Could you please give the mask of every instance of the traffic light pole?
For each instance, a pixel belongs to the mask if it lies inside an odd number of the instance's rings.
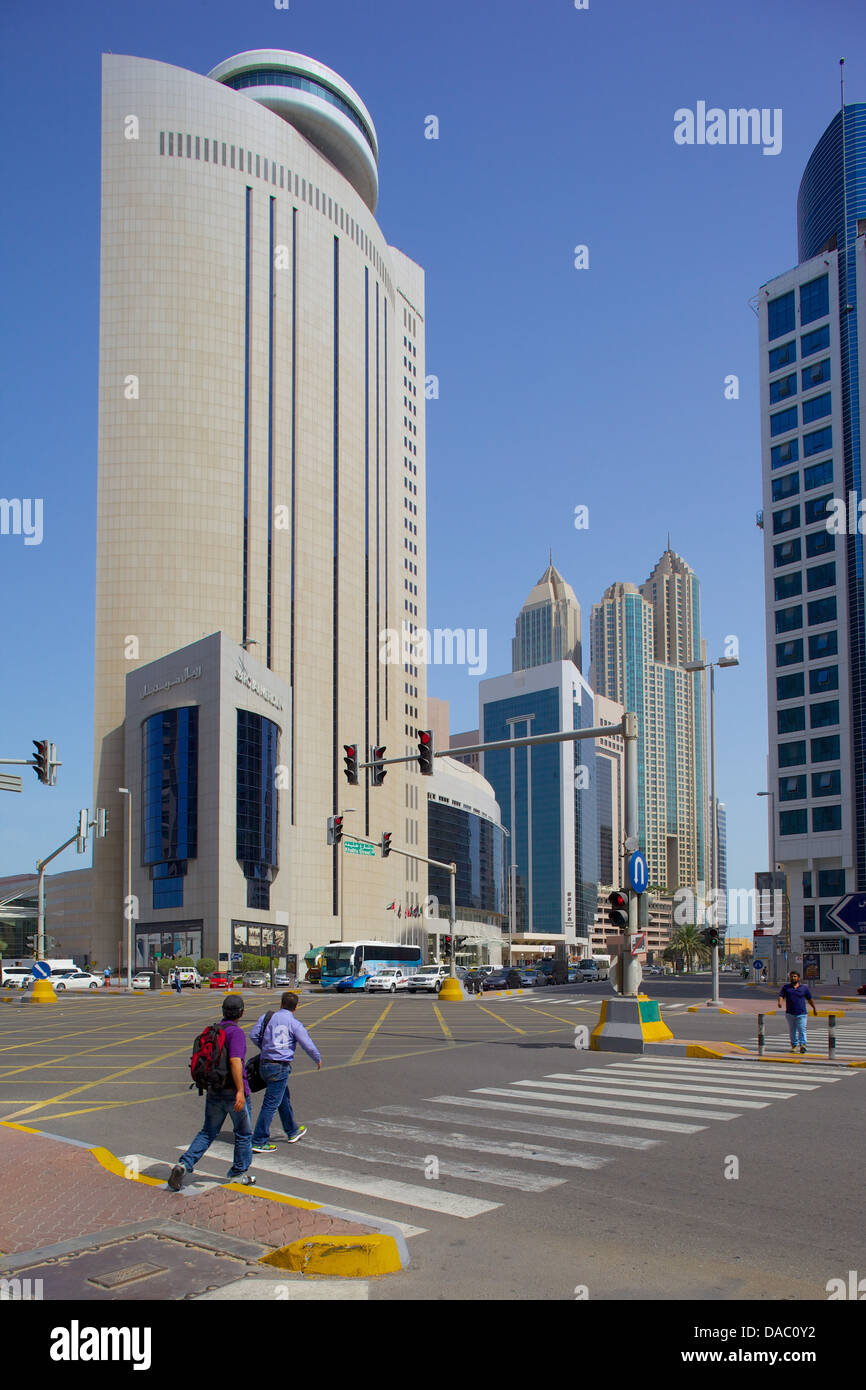
[[[43,959],[45,954],[44,927],[44,877],[47,866],[67,848],[79,839],[77,832],[43,860],[37,860],[36,865],[38,873],[38,885],[37,894],[38,908],[36,954],[37,961]]]
[[[456,985],[455,952],[454,938],[456,926],[456,862],[445,863],[392,846],[388,854],[398,854],[413,860],[446,870],[449,874],[450,881],[449,886],[449,915],[450,933],[452,937],[451,962],[449,975]]]

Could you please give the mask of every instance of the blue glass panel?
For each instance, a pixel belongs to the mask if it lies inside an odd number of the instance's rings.
[[[795,326],[795,293],[791,291],[768,302],[768,338],[771,342],[784,334],[791,333]]]
[[[819,328],[801,336],[801,354],[804,358],[830,346],[830,332],[829,325],[825,325]]]
[[[833,481],[833,461],[829,459],[817,464],[804,468],[804,490],[808,491],[822,485]]]
[[[799,458],[799,441],[795,438],[771,448],[771,466],[773,470],[790,463],[797,462]]]
[[[824,274],[800,287],[800,323],[804,325],[826,316],[829,312],[829,285],[828,276]]]
[[[796,405],[770,416],[771,433],[774,437],[789,430],[796,428],[798,424],[798,409]]]

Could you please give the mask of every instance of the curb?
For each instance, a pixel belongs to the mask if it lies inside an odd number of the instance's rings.
[[[261,1258],[260,1262],[311,1275],[329,1274],[334,1277],[367,1278],[381,1274],[399,1272],[410,1263],[405,1236],[393,1223],[376,1218],[370,1218],[343,1208],[317,1203],[256,1187],[252,1188],[239,1183],[226,1183],[219,1186],[248,1198],[271,1201],[365,1225],[380,1224],[381,1230],[369,1236],[347,1235],[324,1235],[304,1237]],[[0,1128],[7,1128],[87,1149],[100,1166],[115,1176],[157,1188],[166,1188],[165,1180],[127,1171],[129,1166],[105,1148],[8,1121],[0,1121]]]

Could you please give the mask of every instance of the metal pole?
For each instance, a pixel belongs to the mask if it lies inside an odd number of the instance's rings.
[[[718,927],[717,872],[717,818],[715,784],[715,735],[714,712],[714,663],[710,662],[710,732],[711,754],[711,880],[714,927]],[[719,957],[718,944],[712,947],[712,1004],[719,1004]]]
[[[450,885],[450,902],[449,923],[451,939],[450,973],[451,979],[456,979],[456,970],[455,966],[456,954],[456,940],[455,936],[456,926],[456,863],[451,863],[449,867]]]
[[[765,1040],[764,1023],[765,1015],[762,1013],[758,1013],[758,1056],[763,1058],[764,1052]]]
[[[828,1054],[829,1060],[833,1060],[835,1056],[836,1042],[836,1015],[830,1013],[828,1021]]]
[[[126,930],[126,958],[127,962],[126,975],[126,984],[127,990],[131,991],[132,975],[131,971],[132,943],[132,892],[131,888],[132,874],[132,791],[130,786],[128,793],[128,822],[127,845],[127,907]]]
[[[638,776],[637,715],[630,713],[624,716],[623,727],[625,773],[624,778],[624,826],[626,839],[638,837]],[[638,989],[636,962],[631,953],[633,934],[636,930],[638,906],[636,893],[629,892],[628,897],[628,924],[624,935],[621,978],[623,996],[637,997]]]
[[[340,857],[339,891],[340,909],[340,941],[342,942],[344,938],[343,931],[343,903],[344,899],[343,878],[343,874],[345,855],[345,849],[341,840],[339,849]]]
[[[38,875],[38,913],[36,947],[36,961],[44,959],[45,952],[44,943],[44,886],[45,862],[37,861]]]

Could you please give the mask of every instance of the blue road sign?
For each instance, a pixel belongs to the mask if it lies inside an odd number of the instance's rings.
[[[648,863],[642,852],[636,851],[630,856],[628,865],[629,881],[632,889],[637,893],[644,893],[648,883]]]
[[[847,894],[830,909],[827,915],[830,921],[847,933],[852,934],[866,934],[866,894]]]
[[[50,978],[51,972],[51,967],[49,963],[43,961],[39,961],[34,964],[31,970],[32,975],[37,979]]]

